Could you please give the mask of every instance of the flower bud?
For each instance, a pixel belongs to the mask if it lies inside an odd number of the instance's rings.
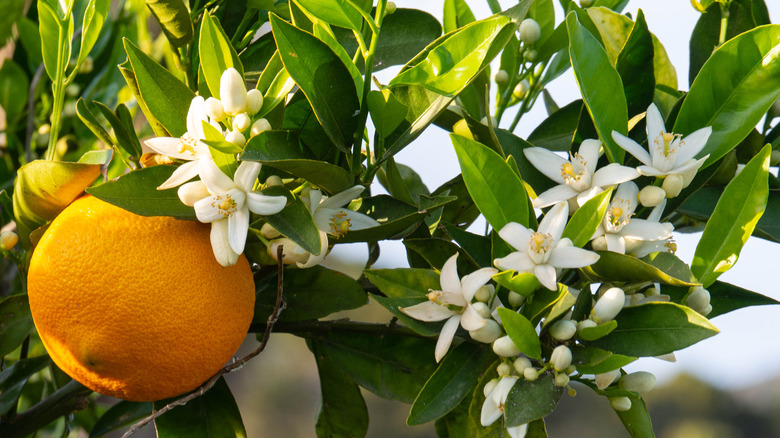
[[[212,119],[216,121],[221,121],[225,116],[225,112],[221,101],[213,97],[209,97],[205,102],[205,110],[207,115]]]
[[[500,363],[497,368],[497,372],[500,377],[505,377],[511,375],[512,371],[512,366],[506,363]]]
[[[631,306],[635,306],[640,304],[646,297],[642,294],[637,293],[630,295],[627,300],[628,301],[627,305]]]
[[[651,287],[646,289],[643,292],[646,297],[650,297],[660,295],[660,290],[655,287]]]
[[[642,394],[651,391],[655,385],[656,379],[652,373],[641,371],[625,375],[619,379],[619,387],[624,390],[635,392]]]
[[[247,114],[253,115],[260,111],[263,103],[263,95],[261,91],[256,89],[252,89],[247,92]]]
[[[475,294],[475,298],[479,301],[485,303],[491,299],[496,287],[492,285],[488,284],[483,286],[479,288]]]
[[[485,326],[473,331],[468,331],[471,338],[478,342],[485,343],[485,344],[492,343],[496,340],[501,336],[501,329],[497,322],[491,319],[487,319]]]
[[[595,304],[591,312],[591,319],[598,324],[601,324],[609,321],[615,318],[625,304],[625,294],[623,290],[617,287],[613,287],[606,291],[602,297]]]
[[[94,68],[94,61],[92,57],[88,56],[83,60],[83,61],[79,69],[79,73],[84,74],[88,74],[92,72]]]
[[[538,379],[539,375],[538,376],[538,372],[534,367],[530,367],[525,369],[523,373],[523,377],[528,381],[534,381]]]
[[[225,140],[238,146],[243,146],[246,142],[244,135],[237,131],[231,131],[226,134],[225,139]]]
[[[507,84],[509,80],[509,76],[507,71],[503,70],[500,70],[495,74],[494,79],[497,85],[502,86]]]
[[[541,30],[539,25],[536,21],[531,18],[527,18],[522,21],[519,27],[519,32],[520,40],[527,45],[532,45],[536,43],[540,38],[541,34]]]
[[[592,249],[596,251],[607,251],[608,249],[607,242],[605,236],[602,235],[593,239],[591,243],[592,245]]]
[[[269,240],[274,239],[281,236],[281,232],[280,234],[278,230],[271,225],[272,224],[266,223],[261,227],[260,233],[262,236]]]
[[[558,345],[553,351],[550,358],[550,363],[556,371],[563,371],[571,364],[572,358],[572,352],[567,346],[563,345]]]
[[[615,380],[620,374],[619,368],[615,370],[604,373],[595,375],[595,381],[598,389],[602,390],[606,388],[615,381]]]
[[[585,319],[587,320],[580,321],[577,325],[577,329],[578,331],[582,331],[583,329],[588,328],[596,327],[598,324],[594,321],[590,319]]]
[[[508,294],[508,300],[511,307],[517,308],[521,306],[525,300],[525,297],[524,297],[518,293],[511,290]]]
[[[561,373],[555,375],[554,384],[559,387],[563,387],[567,386],[570,380],[569,376],[566,374]]]
[[[305,263],[308,259],[310,255],[304,252],[296,251],[297,244],[288,238],[283,237],[271,241],[267,248],[268,255],[278,262],[277,253],[277,248],[280,246],[284,247],[283,252],[282,263],[286,264]]]
[[[580,4],[582,8],[584,8],[592,6],[595,0],[580,0]]]
[[[2,250],[9,251],[16,245],[19,239],[17,233],[9,230],[5,230],[0,233],[0,247]]]
[[[486,398],[493,390],[496,387],[500,380],[499,378],[494,378],[489,381],[483,388],[483,394],[484,394]]]
[[[223,72],[220,83],[220,97],[225,113],[233,116],[246,111],[247,105],[247,90],[243,79],[240,74],[236,69],[231,67]]]
[[[711,297],[708,291],[702,287],[698,286],[690,293],[686,301],[686,305],[697,312],[701,313],[710,305],[710,301]]]
[[[700,312],[699,313],[703,316],[708,316],[712,311],[713,310],[712,305],[708,305],[707,307]]]
[[[573,364],[566,368],[565,373],[568,375],[570,375],[576,372],[577,369],[575,365],[573,365]]]
[[[611,407],[616,411],[620,412],[624,412],[630,410],[632,404],[631,400],[627,397],[611,397],[609,399]]]
[[[492,346],[494,353],[501,357],[513,357],[519,355],[520,351],[514,343],[509,336],[504,336],[499,338],[494,341]]]
[[[672,353],[668,353],[663,355],[655,356],[655,358],[669,362],[673,363],[676,362],[676,357],[673,351]]]
[[[518,99],[523,99],[526,95],[530,89],[530,85],[527,79],[524,79],[518,83],[515,87],[513,91],[513,95]]]
[[[532,49],[533,50],[527,50],[524,54],[524,59],[527,61],[532,62],[536,60],[538,56],[538,52],[537,51]]]
[[[273,129],[270,124],[265,118],[261,118],[254,122],[255,123],[251,126],[250,133],[250,137],[254,137],[262,132]]]
[[[386,13],[389,15],[394,14],[397,9],[397,7],[395,3],[391,1],[388,1],[386,5]]]
[[[663,181],[662,187],[665,192],[668,198],[673,198],[679,195],[684,186],[684,181],[682,176],[677,174],[672,174],[666,176]]]
[[[518,357],[514,362],[513,366],[518,373],[522,375],[527,368],[532,368],[532,365],[529,359],[525,357]]]
[[[206,186],[202,181],[195,181],[193,182],[186,183],[179,187],[177,192],[180,199],[185,205],[192,207],[197,201],[210,196]]]
[[[265,183],[265,187],[279,186],[284,184],[283,183],[282,178],[277,175],[271,175],[266,179]]]
[[[251,124],[251,120],[247,114],[248,113],[240,113],[233,118],[233,128],[237,131],[244,131],[249,128]]]
[[[487,319],[491,318],[491,311],[490,309],[485,303],[481,302],[476,302],[471,305],[472,307],[482,318]]]
[[[559,341],[564,341],[568,340],[573,337],[577,330],[577,326],[575,322],[570,320],[559,320],[553,324],[550,328],[550,333],[553,338]]]
[[[654,207],[659,205],[663,202],[666,197],[666,192],[663,188],[655,186],[650,185],[643,188],[639,193],[639,201],[643,206],[648,207]]]

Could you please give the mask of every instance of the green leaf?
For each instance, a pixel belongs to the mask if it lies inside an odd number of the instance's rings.
[[[89,187],[100,176],[100,166],[88,164],[59,162],[36,160],[23,166],[18,170],[13,195],[13,209],[18,229],[18,233],[23,246],[30,244],[29,235],[32,231],[50,221]]]
[[[432,267],[440,270],[447,260],[453,255],[460,252],[458,246],[448,240],[441,238],[410,238],[403,241],[404,245],[407,249],[407,252],[412,251],[421,257]],[[459,257],[458,262],[458,271],[462,274],[466,274],[473,271],[477,266],[466,257]]]
[[[718,333],[718,329],[705,318],[687,307],[668,302],[652,302],[641,305],[623,308],[615,319],[618,325],[610,334],[597,340],[583,343],[590,346],[594,346],[622,355],[641,357],[664,355],[687,347]]]
[[[637,358],[615,354],[608,351],[593,347],[586,347],[581,345],[577,345],[571,347],[573,357],[572,362],[576,367],[578,372],[585,374],[599,374],[604,373],[618,369],[638,359]]]
[[[39,31],[41,40],[43,60],[46,72],[50,79],[54,82],[58,77],[60,71],[64,73],[66,65],[61,65],[62,62],[59,56],[60,42],[63,41],[68,54],[69,55],[70,49],[69,41],[65,35],[66,30],[65,28],[66,24],[61,20],[57,13],[47,1],[43,0],[38,0],[37,5],[39,25]],[[64,62],[67,63],[69,57],[64,57]],[[69,22],[72,27],[72,17]]]
[[[454,409],[468,396],[475,390],[479,378],[484,369],[495,360],[495,355],[489,347],[464,342],[447,354],[415,399],[406,422],[409,426],[423,424],[441,417]]]
[[[570,151],[574,134],[577,128],[583,103],[581,100],[576,100],[553,113],[534,129],[528,137],[528,142],[532,143],[533,145],[555,151]]]
[[[286,269],[284,276],[284,297],[288,308],[280,315],[280,321],[292,322],[318,319],[339,311],[358,308],[366,304],[368,300],[366,294],[358,282],[346,275],[320,266],[315,266],[305,269]],[[271,275],[268,279],[257,285],[254,322],[259,323],[265,323],[268,317],[273,311],[276,297],[277,275]]]
[[[213,17],[208,13],[203,13],[199,39],[198,50],[200,58],[200,64],[208,86],[211,95],[218,99],[220,98],[220,81],[223,72],[232,67],[236,69],[243,78],[244,71],[242,65],[235,50],[217,18]]]
[[[476,19],[468,5],[464,0],[445,0],[443,7],[443,21],[442,19],[444,33],[449,33],[475,21]]]
[[[340,368],[338,364],[330,358],[325,348],[318,341],[312,341],[310,347],[315,357],[319,376],[322,400],[315,428],[318,437],[363,437],[367,434],[369,420],[367,408],[359,387]]]
[[[538,324],[543,317],[548,313],[548,310],[554,309],[557,304],[563,300],[567,300],[569,294],[567,286],[559,283],[556,292],[545,288],[540,288],[528,299],[522,309],[522,314],[534,325]]]
[[[426,269],[402,268],[395,269],[373,269],[364,271],[365,275],[373,284],[377,286],[382,293],[389,297],[398,298],[424,298],[429,289],[440,290],[439,274],[432,270]]]
[[[33,322],[29,306],[27,295],[15,295],[6,298],[0,301],[0,358],[14,351],[24,340],[33,328]]]
[[[527,16],[535,20],[540,27],[540,39],[533,46],[538,50],[545,45],[548,39],[552,37],[555,29],[555,11],[553,5],[552,0],[536,0],[529,9]]]
[[[344,0],[297,0],[300,5],[317,18],[333,25],[361,32],[363,21],[363,17],[357,9]]]
[[[612,332],[618,325],[617,321],[612,320],[597,326],[591,327],[586,327],[579,331],[579,338],[584,341],[593,341],[597,339],[601,338]]]
[[[682,275],[678,272],[672,273],[665,272],[652,264],[634,257],[613,252],[605,251],[597,251],[600,257],[598,261],[592,265],[581,269],[587,276],[597,281],[621,281],[634,282],[649,281],[678,286],[696,286],[699,285],[688,276]],[[658,253],[653,260],[657,260],[667,262],[666,258],[672,257],[677,258],[673,255],[668,253]],[[660,254],[669,254],[664,256]]]
[[[626,104],[626,97],[623,91],[623,84],[619,74],[610,61],[605,50],[594,36],[580,24],[576,13],[569,13],[566,20],[569,33],[569,52],[575,76],[589,112],[593,120],[600,139],[605,146],[605,153],[611,162],[622,162],[625,151],[616,144],[611,135],[613,130],[627,135],[628,116]]]
[[[27,104],[29,87],[30,82],[24,70],[16,63],[10,59],[6,59],[3,63],[0,69],[0,104],[6,112],[6,119],[9,126],[13,126],[18,117],[21,116]]]
[[[646,406],[642,397],[631,393],[622,395],[628,397],[631,401],[631,408],[626,411],[615,411],[615,412],[632,438],[655,438],[651,419]]]
[[[88,189],[88,193],[102,200],[142,216],[170,216],[181,219],[195,219],[195,213],[194,209],[183,204],[177,195],[177,188],[162,190],[157,190],[157,187],[169,178],[176,167],[171,165],[159,165],[133,171],[122,176],[117,179]]]
[[[186,119],[190,104],[195,95],[190,89],[154,60],[145,54],[129,40],[125,38],[123,43],[136,80],[139,92],[149,112],[148,116],[162,124],[172,136],[179,137],[187,132]]]
[[[112,111],[109,107],[100,102],[92,102],[92,105],[98,109],[109,123],[114,132],[116,138],[116,142],[111,142],[108,144],[114,144],[120,147],[128,156],[137,157],[141,157],[141,149],[140,144],[137,144],[137,138],[135,138],[134,127],[130,125],[130,132],[120,119],[117,114]],[[119,104],[126,109],[124,105]]]
[[[492,279],[496,281],[499,285],[526,297],[530,296],[538,288],[539,284],[538,280],[534,274],[530,273],[519,273],[517,274],[513,271],[503,271],[493,276]]]
[[[780,95],[780,58],[777,53],[780,42],[780,25],[766,25],[739,35],[718,48],[704,65],[692,85],[681,107],[672,132],[686,135],[710,125],[713,130],[703,150],[697,154],[697,158],[710,154],[703,167],[711,165],[740,143],[750,132]]]
[[[655,89],[655,80],[653,66],[654,54],[653,39],[648,29],[643,12],[640,8],[637,15],[636,21],[617,59],[616,68],[621,77],[624,86],[624,90],[627,103],[629,117],[644,112],[653,101]]]
[[[768,197],[768,176],[771,147],[767,144],[727,186],[705,228],[694,255],[691,270],[705,288],[713,283],[718,276],[732,267],[736,262],[743,246],[751,235],[765,209]]]
[[[47,355],[26,359],[22,359],[0,372],[0,415],[4,415],[18,403],[18,399],[25,384],[30,377],[51,363],[51,361]]]
[[[322,251],[328,250],[322,246],[320,239],[319,230],[314,222],[311,212],[299,197],[295,196],[288,190],[281,186],[273,186],[262,191],[263,195],[274,196],[286,196],[288,199],[288,204],[279,213],[269,216],[265,216],[265,220],[279,232],[293,241],[304,249],[312,254],[317,255]]]
[[[475,203],[490,225],[497,230],[501,230],[508,222],[515,222],[528,227],[527,195],[521,180],[518,176],[497,153],[479,143],[451,133],[450,136],[456,151],[465,183]]]
[[[312,35],[297,28],[272,14],[270,19],[274,36],[283,63],[286,69],[304,93],[311,104],[317,118],[330,139],[341,151],[346,152],[352,143],[352,137],[358,122],[357,115],[360,105],[354,83],[348,69],[334,52],[324,43]]]
[[[25,10],[25,0],[9,0],[3,6],[4,10],[2,16],[0,16],[0,44],[4,44],[12,36],[13,25],[18,22],[18,20],[24,16]]]
[[[97,421],[90,432],[89,438],[98,438],[123,427],[131,425],[145,417],[150,416],[153,412],[153,402],[132,402],[121,400],[106,411]]]
[[[435,337],[439,335],[444,324],[444,321],[440,322],[425,322],[417,320],[403,313],[399,308],[410,307],[428,300],[426,297],[404,297],[400,298],[390,297],[384,297],[369,293],[369,297],[385,308],[396,318],[407,327],[420,335],[430,337]]]
[[[384,138],[399,126],[406,116],[407,108],[386,88],[380,91],[375,90],[369,91],[368,100],[368,106],[377,134],[380,138]]]
[[[100,32],[109,13],[111,0],[94,0],[88,2],[84,15],[83,20],[79,54],[77,60],[77,65],[80,65],[87,56],[94,46],[98,39]]]
[[[155,424],[158,438],[178,438],[183,437],[198,438],[227,437],[246,438],[246,433],[237,404],[224,378],[220,378],[214,386],[207,392],[184,405],[176,407],[155,420]],[[169,399],[154,402],[154,407],[157,411],[173,400]]]
[[[716,281],[708,287],[711,298],[710,304],[713,310],[706,316],[710,319],[723,314],[739,309],[752,306],[780,304],[777,300],[752,291],[747,290],[731,284],[719,281]]]
[[[612,190],[611,188],[589,200],[582,206],[576,210],[568,222],[561,237],[570,239],[575,247],[582,247],[590,241],[596,231],[604,216],[609,205]]]
[[[168,40],[173,46],[178,47],[183,46],[192,40],[194,34],[194,30],[189,11],[183,0],[145,0],[146,4],[159,23]]]
[[[507,308],[499,308],[498,313],[504,328],[510,338],[520,351],[527,356],[533,359],[541,360],[541,346],[540,341],[534,326],[530,321],[520,314]]]
[[[546,373],[533,382],[520,378],[515,384],[506,399],[505,408],[506,427],[512,427],[519,426],[545,417],[555,409],[564,391],[564,387],[559,387],[554,384],[554,375]]]

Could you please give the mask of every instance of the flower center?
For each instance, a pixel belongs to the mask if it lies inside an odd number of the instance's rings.
[[[330,225],[330,233],[336,237],[337,239],[345,236],[351,227],[351,220],[347,217],[347,213],[343,211],[339,211],[336,215],[331,218]]]
[[[630,218],[633,214],[633,210],[628,200],[617,197],[615,197],[612,202],[610,207],[607,211],[605,218],[607,225],[607,232],[618,232],[628,223]]]
[[[187,132],[179,139],[178,148],[178,152],[182,154],[188,154],[194,158],[197,154],[197,146],[198,140],[191,136],[189,132]]]
[[[677,245],[674,241],[670,239],[664,244],[665,248],[666,246],[672,254],[675,254],[677,250]]]
[[[223,195],[214,195],[212,198],[211,206],[217,210],[219,214],[226,218],[231,216],[239,209],[243,207],[245,200],[245,196],[243,192],[239,190],[234,189]]]
[[[529,256],[537,265],[541,264],[545,264],[548,260],[553,247],[554,240],[551,234],[543,234],[535,231],[531,236],[529,243]]]
[[[561,166],[561,175],[567,185],[569,185],[577,191],[583,191],[589,189],[591,184],[591,176],[586,167],[587,163],[583,157],[576,152],[571,158],[570,162],[564,162]]]

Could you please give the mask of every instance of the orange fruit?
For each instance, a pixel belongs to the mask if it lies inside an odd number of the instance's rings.
[[[34,250],[28,274],[28,295],[35,326],[53,361],[71,377],[98,393],[134,401],[151,401],[175,396],[194,389],[218,371],[235,353],[245,337],[254,312],[255,288],[249,263],[243,255],[234,267],[221,267],[213,256],[208,225],[166,217],[141,217],[89,195],[75,201],[56,217]]]

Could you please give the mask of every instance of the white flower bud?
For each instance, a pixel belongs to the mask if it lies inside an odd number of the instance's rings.
[[[236,69],[231,67],[223,72],[220,83],[220,97],[225,113],[233,116],[246,111],[247,105],[247,90],[243,79],[240,74]]]
[[[688,186],[692,181],[696,175],[698,170],[695,166],[692,168],[680,174],[683,178],[683,186],[684,188]],[[696,160],[692,159],[688,161],[692,161]]]
[[[179,187],[177,192],[180,199],[185,205],[192,207],[198,201],[211,195],[207,189],[206,185],[201,181],[196,181],[192,182],[186,183]]]
[[[484,394],[486,398],[493,390],[499,382],[501,380],[498,378],[494,378],[489,381],[483,388],[483,394]]]
[[[254,137],[264,131],[271,130],[272,128],[269,122],[265,118],[261,118],[254,122],[255,123],[251,126],[250,133],[250,137]]]
[[[253,115],[260,111],[263,103],[263,95],[261,91],[256,89],[252,89],[247,92],[247,114]]]
[[[550,358],[550,363],[556,371],[564,371],[571,363],[572,359],[572,355],[571,351],[567,346],[563,345],[558,345],[553,351]]]
[[[630,410],[632,404],[631,400],[627,397],[611,397],[609,399],[611,407],[616,411],[620,412],[624,412]]]
[[[700,312],[699,313],[703,316],[707,316],[711,313],[713,309],[711,305],[708,305],[707,307]]]
[[[483,286],[479,288],[475,294],[475,298],[479,301],[483,303],[487,303],[491,299],[496,287],[492,285],[488,284]]]
[[[397,7],[395,3],[391,1],[388,1],[386,5],[386,13],[389,15],[394,14],[397,9]]]
[[[619,387],[625,390],[635,392],[642,394],[651,391],[655,385],[656,379],[652,373],[641,371],[625,375],[619,379]]]
[[[512,291],[511,290],[508,294],[508,300],[511,307],[517,308],[521,306],[524,302],[525,301],[525,297],[516,292]]]
[[[642,294],[637,293],[630,295],[627,300],[629,306],[634,306],[639,305],[646,297]]]
[[[585,319],[587,320],[580,321],[577,325],[577,329],[578,331],[582,331],[583,329],[588,328],[596,327],[598,324],[594,321],[590,319]]]
[[[524,79],[518,83],[515,87],[513,91],[513,95],[518,99],[523,99],[526,95],[530,89],[530,85],[527,79]]]
[[[485,303],[481,302],[476,302],[471,305],[474,310],[483,318],[488,320],[491,316],[491,311],[490,309]]]
[[[494,341],[492,346],[494,353],[501,357],[513,357],[519,355],[520,351],[514,343],[509,336],[504,336],[499,338]]]
[[[500,70],[495,74],[494,79],[496,83],[496,84],[502,86],[507,84],[509,80],[509,75],[507,71],[503,70]]]
[[[569,320],[559,320],[554,323],[550,328],[550,333],[553,338],[559,341],[564,341],[568,340],[573,337],[576,332],[577,328],[577,324],[573,321]]]
[[[271,241],[267,248],[268,255],[278,262],[277,253],[277,248],[282,245],[283,249],[283,257],[282,262],[286,264],[305,263],[308,259],[310,255],[306,252],[296,251],[297,247],[297,244],[288,238],[283,237]]]
[[[39,135],[45,135],[49,134],[51,129],[51,125],[49,124],[44,124],[40,126],[37,131]]]
[[[679,195],[684,186],[684,181],[682,176],[678,174],[672,174],[666,176],[663,181],[662,187],[665,192],[668,198],[673,198]]]
[[[486,320],[486,325],[476,330],[469,332],[470,337],[476,341],[487,344],[492,343],[496,340],[501,336],[501,329],[498,323],[491,319]]]
[[[533,367],[529,359],[525,357],[518,357],[514,362],[513,366],[517,372],[518,373],[522,375],[524,373],[525,369]]]
[[[650,185],[643,188],[639,193],[639,201],[643,206],[648,207],[654,207],[659,205],[663,202],[666,197],[666,192],[663,188],[655,186]]]
[[[592,245],[592,249],[596,251],[607,251],[608,249],[607,242],[605,236],[602,235],[593,239],[591,243]]]
[[[249,128],[251,124],[251,120],[247,114],[248,113],[242,113],[237,115],[233,119],[233,126],[234,130],[239,131],[244,131]]]
[[[523,377],[528,381],[534,381],[538,379],[539,375],[538,376],[538,372],[534,367],[530,367],[525,369],[523,373]]]
[[[281,178],[277,175],[271,175],[266,179],[265,184],[266,187],[278,186],[283,185],[283,182]]]
[[[538,56],[538,52],[537,51],[532,49],[533,50],[527,50],[524,55],[525,60],[531,62],[535,61],[536,60]]]
[[[497,372],[499,376],[504,377],[508,376],[512,374],[512,366],[506,363],[500,363],[497,368]]]
[[[527,18],[522,21],[519,27],[519,36],[521,41],[527,45],[532,45],[536,43],[540,38],[541,34],[541,30],[539,25],[536,21],[531,18]]]
[[[619,369],[618,369],[604,373],[595,375],[595,381],[598,389],[602,390],[604,389],[614,382],[616,378],[620,375]]]
[[[9,230],[5,230],[0,233],[0,247],[2,250],[9,251],[16,245],[19,239],[17,233]]]
[[[209,97],[205,102],[205,106],[206,114],[212,119],[216,121],[220,121],[224,119],[225,115],[224,109],[221,101],[213,97]]]
[[[246,142],[244,135],[237,131],[231,131],[226,134],[225,139],[225,140],[238,146],[243,146]]]
[[[676,357],[674,353],[673,352],[671,353],[665,354],[663,355],[655,356],[655,358],[669,362],[673,362],[672,363],[676,362]]]
[[[281,236],[281,233],[277,230],[270,224],[269,223],[265,223],[261,228],[260,233],[262,236],[269,240],[274,239]]]
[[[613,287],[606,291],[602,297],[595,304],[591,312],[591,319],[598,324],[601,324],[609,321],[615,318],[625,304],[625,294],[623,290],[617,287]]]
[[[554,384],[559,387],[563,387],[567,386],[570,380],[569,376],[566,374],[561,373],[555,375]]]
[[[572,373],[576,372],[576,366],[572,364],[568,367],[567,368],[565,371],[566,374],[569,375],[574,374]]]
[[[691,292],[686,301],[686,305],[692,309],[700,313],[706,309],[710,304],[711,297],[708,291],[702,287],[698,286]]]

